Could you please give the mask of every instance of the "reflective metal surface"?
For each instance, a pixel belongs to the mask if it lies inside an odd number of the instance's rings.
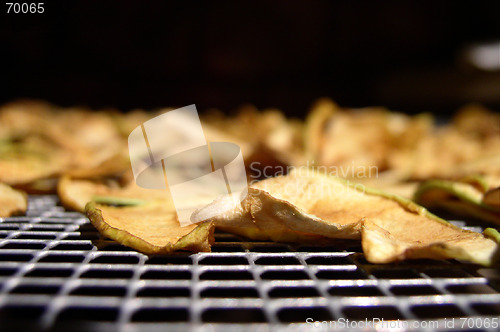
[[[161,331],[194,329],[198,331],[227,330],[326,330],[343,320],[360,321],[378,319],[412,322],[438,321],[440,330],[455,317],[455,330],[461,330],[460,317],[482,318],[477,322],[500,316],[499,267],[487,268],[451,261],[436,261],[424,260],[388,265],[374,265],[366,262],[357,241],[341,241],[335,246],[290,245],[266,242],[251,242],[229,234],[217,234],[212,253],[182,253],[161,257],[149,257],[105,239],[101,239],[86,217],[78,213],[64,211],[54,196],[31,196],[27,217],[0,218],[0,323],[3,329],[76,330],[111,331],[115,330],[138,331],[144,328]]]

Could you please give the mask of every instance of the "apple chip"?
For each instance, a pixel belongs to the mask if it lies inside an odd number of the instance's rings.
[[[492,112],[478,105],[469,105],[460,110],[454,117],[451,123],[443,126],[431,126],[426,130],[420,133],[417,140],[406,148],[393,151],[389,160],[390,168],[400,170],[411,179],[425,180],[433,178],[450,179],[476,174],[480,174],[489,177],[498,177],[500,173],[500,161],[498,157],[500,153],[500,121],[500,114]]]
[[[24,214],[27,208],[27,198],[26,194],[20,191],[12,189],[10,186],[0,183],[0,217],[8,217],[13,215],[17,215]]]
[[[301,163],[303,158],[302,136],[303,126],[303,122],[296,119],[287,119],[281,111],[276,109],[266,109],[261,111],[250,105],[246,105],[240,109],[236,115],[231,117],[225,117],[224,114],[216,110],[210,110],[203,118],[203,127],[208,141],[223,141],[234,142],[240,146],[245,162],[247,166],[255,162],[254,167],[260,164],[264,167],[270,165],[294,164]]]
[[[74,179],[67,177],[62,178],[58,187],[58,192],[64,206],[79,211],[85,211],[91,222],[101,234],[122,244],[147,254],[163,254],[178,250],[205,251],[210,251],[210,246],[213,241],[213,223],[205,223],[181,227],[177,218],[176,211],[168,191],[144,189],[139,187],[125,175],[125,178],[104,178],[92,180]]]
[[[392,207],[396,203],[386,198],[367,195],[356,188],[366,188],[362,185],[352,185],[347,181],[334,177],[327,176],[311,170],[301,169],[294,171],[289,175],[272,178],[256,183],[249,187],[248,196],[240,202],[236,199],[226,196],[220,198],[213,203],[195,213],[192,218],[198,221],[203,220],[203,215],[214,214],[213,210],[221,210],[230,211],[213,219],[217,227],[222,227],[226,230],[231,231],[228,227],[247,228],[255,227],[275,241],[277,237],[288,237],[293,239],[296,234],[334,239],[360,239],[362,226],[364,218],[382,213],[386,206]],[[298,237],[298,243],[302,238]]]
[[[410,116],[377,107],[354,109],[339,108],[331,100],[323,99],[316,103],[306,120],[304,134],[304,154],[301,165],[312,162],[317,166],[323,166],[336,172],[334,175],[357,180],[382,176],[396,181],[427,180],[431,178],[451,179],[476,174],[500,179],[499,159],[500,151],[500,114],[492,112],[479,105],[469,105],[460,110],[449,124],[440,126],[436,125],[432,116],[424,113],[414,116]]]
[[[55,107],[45,102],[30,100],[18,100],[20,101],[11,102],[0,106],[0,140],[9,140],[13,138],[17,139],[31,135],[51,135],[56,128],[51,124],[53,123],[49,120],[54,118],[55,114]]]
[[[103,177],[115,175],[124,173],[126,170],[130,169],[130,163],[127,151],[122,150],[115,154],[111,154],[104,159],[93,165],[89,165],[81,167],[78,167],[65,171],[63,176],[69,176],[73,178],[83,178],[81,179],[90,178]]]
[[[306,120],[304,136],[305,154],[308,162],[314,161],[316,165],[328,168],[329,174],[347,178],[357,179],[376,178],[380,174],[395,181],[410,179],[416,159],[415,148],[421,139],[432,132],[433,126],[432,117],[427,114],[421,114],[413,117],[378,107],[373,107],[358,109],[341,109],[328,99],[322,99],[316,103]]]
[[[383,218],[367,219],[364,224],[362,234],[362,244],[364,255],[369,262],[378,264],[383,263],[388,263],[410,259],[458,259],[483,265],[490,266],[499,259],[499,233],[490,227],[481,233],[464,230],[436,217],[415,215],[402,219],[387,219]]]
[[[77,211],[83,212],[87,203],[91,201],[100,201],[105,202],[112,201],[119,205],[138,205],[145,202],[168,200],[170,199],[169,193],[165,190],[160,190],[144,189],[137,186],[133,180],[126,176],[119,178],[103,178],[91,180],[75,179],[66,176],[60,179],[58,186],[58,194],[63,205],[67,208]]]
[[[134,129],[138,126],[155,116],[152,112],[148,112],[144,110],[140,109],[136,109],[126,113],[122,113],[118,111],[110,111],[109,115],[113,121],[120,135],[121,135],[126,139]]]
[[[482,203],[487,205],[490,206],[498,208],[500,211],[500,187],[489,190],[485,193],[482,200]]]
[[[15,185],[15,188],[29,194],[43,195],[44,194],[56,194],[57,190],[57,186],[59,179],[54,177],[49,178],[41,178],[25,184],[21,184]]]
[[[101,234],[122,244],[137,250],[145,254],[165,254],[180,250],[185,250],[197,252],[209,252],[214,241],[213,233],[214,227],[213,222],[207,222],[181,227],[177,218],[176,211],[172,201],[164,200],[135,205],[112,206],[91,202],[86,205],[85,211],[91,222]],[[114,201],[108,198],[108,203],[124,203],[121,201]]]
[[[255,240],[270,240],[278,242],[317,243],[328,243],[328,239],[321,235],[310,234],[298,231],[294,231],[286,227],[280,220],[272,218],[265,220],[256,220],[252,212],[255,212],[255,205],[262,203],[256,201],[252,198],[259,195],[263,192],[253,188],[249,188],[249,194],[242,202],[236,194],[226,195],[220,197],[212,203],[194,212],[190,219],[196,222],[207,220],[212,220],[210,216],[216,215],[220,211],[226,211],[213,219],[216,225],[217,229],[243,236]],[[267,201],[272,196],[267,196],[263,198]],[[274,202],[268,202],[271,206]]]
[[[103,111],[93,112],[89,110],[76,108],[69,108],[59,113],[54,124],[63,129],[57,141],[65,149],[66,153],[72,156],[70,167],[64,173],[69,175],[82,177],[112,174],[124,171],[129,168],[129,163],[125,162],[128,158],[126,141],[121,135],[117,126],[108,113]]]
[[[494,188],[487,192],[482,188],[471,182],[465,182],[438,180],[431,180],[425,182],[420,185],[414,197],[415,201],[430,209],[444,210],[458,216],[467,216],[494,223],[500,225],[500,200],[498,192],[500,188]]]
[[[62,109],[40,102],[18,101],[0,107],[0,181],[37,193],[51,192],[55,189],[53,182],[44,180],[56,178],[63,174],[67,174],[84,178],[119,173],[129,168],[128,158],[125,139],[120,133],[118,127],[107,112],[96,112],[79,108]]]
[[[388,130],[388,124],[390,113],[383,109],[363,109],[359,110],[346,112],[336,112],[333,116],[329,118],[325,126],[323,141],[323,145],[320,152],[319,164],[329,166],[337,166],[340,170],[345,172],[345,177],[358,177],[358,171],[363,170],[367,170],[370,166],[375,167],[379,171],[385,170],[386,164],[385,159],[390,148]],[[367,176],[364,173],[362,177]]]
[[[224,197],[220,198],[194,214],[192,219],[200,221],[215,209],[226,210],[229,205],[234,209],[207,220],[214,221],[217,227],[237,226],[244,220],[245,225],[252,225],[272,238],[278,235],[293,238],[292,234],[305,234],[309,236],[319,236],[331,239],[362,239],[362,243],[367,259],[374,263],[385,263],[416,258],[431,258],[435,259],[456,258],[487,265],[492,263],[498,250],[498,244],[490,238],[482,234],[461,229],[431,214],[424,208],[397,195],[386,193],[341,179],[321,174],[312,170],[294,170],[290,175],[264,180],[251,186],[247,196],[239,203],[239,199]],[[498,234],[494,229],[488,229],[485,234]]]
[[[453,125],[461,132],[467,135],[474,136],[482,139],[486,139],[498,136],[500,129],[500,114],[493,112],[482,105],[478,104],[470,104],[461,108],[453,118]]]
[[[53,178],[59,174],[68,166],[71,155],[65,155],[58,146],[44,139],[34,136],[29,136],[18,139],[6,140],[0,142],[0,181],[10,185],[17,186],[26,185],[41,179]]]
[[[307,116],[305,123],[304,134],[304,147],[307,160],[315,161],[317,162],[320,158],[320,153],[324,144],[324,135],[325,127],[329,120],[336,112],[340,111],[340,108],[334,102],[326,98],[324,98],[317,101],[316,102]]]

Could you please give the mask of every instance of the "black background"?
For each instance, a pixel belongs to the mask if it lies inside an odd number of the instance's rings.
[[[371,105],[383,105],[405,112],[429,111],[446,113],[467,102],[479,101],[498,109],[500,105],[500,73],[480,72],[465,68],[457,61],[460,50],[469,43],[500,39],[500,1],[457,2],[453,1],[392,2],[266,1],[239,2],[131,1],[61,1],[45,1],[45,14],[6,14],[7,6],[2,4],[0,30],[1,87],[0,103],[24,97],[45,99],[64,106],[116,107],[124,110],[195,104],[201,109],[214,107],[229,111],[245,103],[252,103],[260,107],[279,107],[290,115],[302,116],[317,97],[329,96],[343,106],[356,107]]]

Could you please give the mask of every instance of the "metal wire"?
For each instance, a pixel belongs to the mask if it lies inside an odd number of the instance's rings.
[[[340,241],[334,246],[306,246],[250,241],[229,234],[217,233],[212,253],[181,253],[160,257],[149,257],[100,237],[84,215],[63,210],[55,196],[31,196],[27,216],[0,219],[0,329],[77,330],[109,331],[168,330],[277,330],[332,329],[332,322],[380,319],[409,322],[407,330],[412,330],[415,322],[436,321],[441,325],[427,328],[443,330],[446,323],[455,318],[454,330],[461,330],[460,318],[473,318],[482,321],[500,316],[499,267],[488,268],[452,261],[436,261],[424,260],[388,265],[372,265],[364,259],[357,241]],[[490,325],[489,329],[482,326],[479,330],[498,330]],[[463,227],[466,223],[456,222]]]

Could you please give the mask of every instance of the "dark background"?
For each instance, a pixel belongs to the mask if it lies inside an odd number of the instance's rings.
[[[1,84],[0,103],[23,97],[44,99],[63,106],[117,107],[123,110],[197,104],[199,110],[214,107],[227,111],[249,102],[261,107],[279,107],[290,115],[302,116],[317,97],[329,96],[342,106],[357,107],[372,105],[382,105],[405,112],[430,111],[447,114],[466,102],[477,101],[500,110],[500,72],[484,72],[467,67],[459,61],[460,50],[470,43],[500,40],[500,1],[458,2],[454,1],[392,2],[269,1],[196,3],[177,1],[45,1],[45,14],[6,14],[6,5],[1,8],[0,35]]]

